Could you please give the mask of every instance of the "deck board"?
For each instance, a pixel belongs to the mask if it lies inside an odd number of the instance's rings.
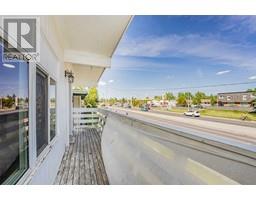
[[[101,137],[97,130],[93,128],[85,128],[74,136],[74,142],[70,144],[69,148],[66,149],[56,178],[54,184],[80,185],[101,184],[109,184],[102,157],[101,150]]]

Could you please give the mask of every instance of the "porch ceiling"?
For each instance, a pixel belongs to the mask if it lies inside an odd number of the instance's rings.
[[[60,39],[64,48],[64,56],[65,62],[88,65],[92,66],[105,67],[110,67],[110,60],[123,34],[131,19],[131,16],[55,16],[55,20]]]
[[[106,68],[98,67],[94,67],[87,65],[72,64],[72,70],[74,74],[75,79],[74,80],[73,86],[76,87],[96,87],[101,76],[105,69]]]
[[[71,66],[73,73],[74,71],[75,81],[73,86],[91,87],[95,87],[105,69],[111,67],[111,58],[119,42],[131,20],[132,16],[55,16],[54,18],[60,41],[64,49],[64,62]]]

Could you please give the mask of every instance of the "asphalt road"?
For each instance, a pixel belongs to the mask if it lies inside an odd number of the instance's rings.
[[[245,121],[234,119],[230,119],[214,117],[204,116],[202,116],[198,119],[202,120],[216,122],[228,124],[231,124],[249,127],[255,127],[256,129],[256,122]],[[187,118],[187,116],[184,116],[183,113],[178,113],[166,111],[163,111],[151,109],[150,111],[151,113],[155,113],[167,115],[172,116],[177,116]]]
[[[152,122],[157,124],[160,123],[164,125],[175,126],[189,129],[190,130],[199,131],[207,136],[211,135],[212,136],[220,136],[224,138],[230,139],[246,144],[252,145],[256,145],[256,129],[255,125],[251,126],[247,126],[241,122],[232,120],[226,120],[222,121],[222,119],[202,118],[203,117],[197,118],[187,117],[179,114],[175,114],[171,113],[171,114],[164,113],[157,111],[153,111],[145,112],[138,110],[126,109],[122,108],[112,107],[111,110],[119,113],[128,115],[128,116],[143,120],[149,120]]]

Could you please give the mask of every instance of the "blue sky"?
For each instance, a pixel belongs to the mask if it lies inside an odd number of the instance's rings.
[[[256,16],[135,16],[127,31],[123,37],[112,59],[112,67],[104,72],[99,85],[100,97],[129,97],[133,96],[142,97],[158,95],[168,91],[175,93],[187,91],[195,92],[199,90],[208,94],[212,93],[245,90],[249,88],[256,87],[256,84],[230,86],[195,89],[171,89],[174,88],[200,86],[227,83],[232,83],[253,81],[256,82]]]

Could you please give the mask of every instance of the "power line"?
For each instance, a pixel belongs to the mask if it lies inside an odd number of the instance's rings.
[[[252,84],[256,83],[256,81],[252,81],[248,82],[244,82],[230,83],[217,84],[207,85],[196,86],[186,87],[180,87],[164,88],[117,88],[111,87],[111,89],[118,90],[126,91],[129,90],[139,90],[154,91],[171,90],[179,90],[196,89],[204,88],[219,87],[228,86],[241,85],[245,85]]]

